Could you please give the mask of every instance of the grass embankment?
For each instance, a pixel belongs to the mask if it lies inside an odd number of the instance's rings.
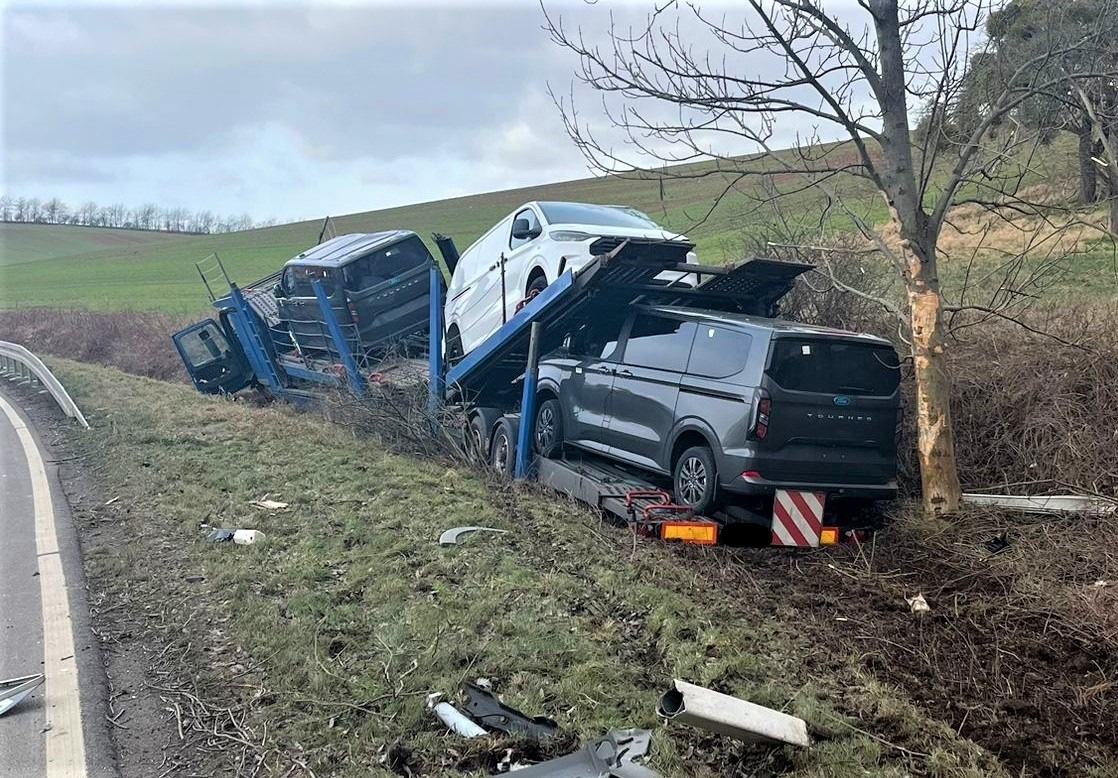
[[[205,774],[229,774],[261,764],[260,774],[366,775],[374,769],[410,776],[492,771],[510,747],[516,758],[552,755],[611,728],[634,726],[656,729],[653,765],[667,776],[710,776],[734,773],[834,777],[932,775],[950,778],[1068,773],[1113,776],[1115,733],[1098,708],[1112,702],[1106,646],[1071,679],[1065,640],[1029,620],[1025,637],[1003,616],[978,550],[971,569],[948,568],[937,585],[921,560],[938,553],[917,542],[912,565],[885,552],[929,531],[913,524],[872,552],[840,547],[805,555],[770,550],[688,549],[632,539],[578,507],[527,489],[491,484],[467,469],[394,455],[312,415],[200,397],[189,389],[56,359],[53,364],[94,427],[72,437],[108,506],[77,513],[87,532],[118,534],[86,559],[93,603],[112,603],[95,617],[115,644],[145,649],[156,663],[178,662],[184,677],[159,683],[186,746],[200,750]],[[809,751],[749,747],[681,726],[659,727],[655,702],[672,677],[680,677],[804,716],[817,741]],[[511,705],[557,719],[566,735],[544,753],[522,743],[491,739],[469,742],[450,736],[422,707],[427,692],[456,693],[461,681],[488,676]],[[266,544],[250,547],[203,543],[203,524],[264,530]],[[436,537],[447,527],[475,524],[506,528],[510,534],[472,537],[459,547],[439,548]],[[925,590],[934,614],[923,621],[911,616],[902,596]],[[966,534],[935,527],[945,552],[959,555]],[[267,513],[248,504],[266,495],[290,503],[288,510]],[[1081,721],[1100,722],[1076,734]]]

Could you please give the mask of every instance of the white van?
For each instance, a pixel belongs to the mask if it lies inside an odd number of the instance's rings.
[[[530,202],[508,215],[462,253],[453,274],[445,308],[447,358],[452,361],[459,359],[491,335],[514,315],[520,302],[541,290],[567,270],[582,268],[596,256],[607,253],[629,237],[687,244],[686,237],[665,230],[643,213],[627,207],[565,202]],[[680,272],[663,281],[690,281],[694,277]],[[695,262],[694,253],[688,253],[688,262]]]

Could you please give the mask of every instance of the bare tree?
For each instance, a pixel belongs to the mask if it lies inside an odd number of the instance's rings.
[[[902,301],[878,300],[902,320],[911,346],[917,391],[916,418],[925,510],[934,514],[956,511],[961,499],[951,422],[946,330],[947,316],[969,308],[996,317],[1026,293],[1020,264],[1009,263],[991,303],[944,305],[936,246],[955,206],[964,203],[995,211],[1028,208],[1020,194],[1036,144],[1013,131],[995,132],[1032,96],[1071,80],[1100,77],[1101,71],[1048,76],[1050,63],[1098,43],[1104,32],[1101,24],[1072,41],[1054,40],[1018,65],[964,138],[942,142],[941,120],[960,92],[970,54],[980,42],[982,23],[996,3],[985,0],[913,0],[900,9],[897,0],[859,0],[841,16],[819,0],[747,0],[745,13],[715,18],[693,5],[671,24],[668,7],[657,10],[636,30],[611,27],[609,44],[588,43],[582,32],[565,29],[561,18],[544,10],[552,39],[581,58],[580,80],[599,93],[612,127],[624,134],[623,154],[593,129],[602,123],[582,119],[571,98],[555,96],[569,133],[593,167],[603,172],[643,176],[711,176],[719,180],[722,194],[745,192],[748,178],[765,183],[748,195],[769,203],[809,191],[818,196],[820,210],[849,222],[898,272],[906,290]],[[891,236],[875,225],[871,215],[845,201],[841,191],[851,181],[867,182],[887,203]],[[922,104],[934,121],[921,141],[912,132],[912,111]],[[798,130],[794,147],[775,154],[773,146],[787,124]],[[765,152],[759,159],[740,156],[742,145]],[[663,163],[697,162],[705,165],[664,169]],[[699,33],[712,42],[708,51],[694,44]],[[729,144],[739,155],[719,152]],[[693,26],[685,34],[679,22]],[[838,138],[844,144],[821,143]]]

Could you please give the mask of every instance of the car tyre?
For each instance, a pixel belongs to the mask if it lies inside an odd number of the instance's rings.
[[[563,448],[563,433],[561,408],[558,401],[552,397],[541,402],[537,409],[533,434],[534,451],[538,455],[549,459],[557,457]]]
[[[452,365],[458,362],[463,358],[464,354],[462,342],[460,334],[456,326],[452,326],[447,332],[446,341],[446,357],[448,364]]]
[[[525,298],[530,298],[535,294],[543,291],[548,286],[548,282],[545,276],[539,274],[530,281],[526,290]]]
[[[705,514],[715,508],[718,482],[715,461],[711,449],[706,446],[695,446],[685,450],[676,461],[673,470],[673,489],[676,501],[680,504],[690,507],[698,514]]]
[[[492,469],[501,475],[510,477],[514,474],[516,457],[516,433],[511,424],[503,418],[499,423],[493,437],[489,459]]]

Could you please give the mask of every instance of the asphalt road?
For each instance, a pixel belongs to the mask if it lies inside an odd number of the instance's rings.
[[[73,524],[49,453],[43,448],[26,414],[20,409],[11,394],[0,394],[0,680],[46,672],[47,680],[30,698],[0,717],[0,777],[69,778],[116,776],[114,752],[103,713],[106,683],[95,640],[90,629],[79,551]]]

